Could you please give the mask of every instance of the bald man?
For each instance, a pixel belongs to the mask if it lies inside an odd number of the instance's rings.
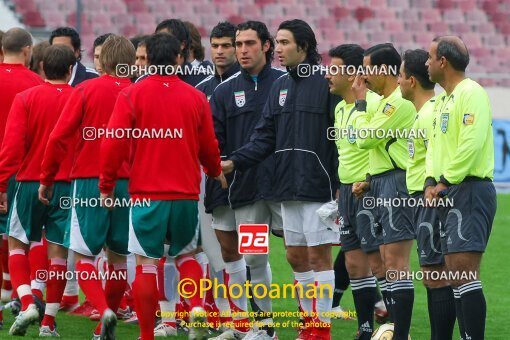
[[[424,186],[426,199],[438,205],[438,212],[441,223],[441,245],[453,290],[458,322],[462,339],[484,339],[486,314],[486,303],[480,279],[480,266],[482,257],[487,245],[496,211],[496,192],[492,182],[494,169],[494,148],[491,109],[487,93],[478,83],[466,77],[465,71],[469,61],[469,53],[462,40],[454,35],[435,38],[430,46],[428,59],[426,63],[430,80],[439,84],[445,91],[437,97],[434,113],[433,130],[426,157],[426,181]],[[438,204],[444,197],[448,198],[447,204]]]

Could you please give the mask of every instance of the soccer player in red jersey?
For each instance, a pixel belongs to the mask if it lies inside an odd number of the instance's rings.
[[[30,34],[22,28],[12,28],[3,34],[2,41],[2,49],[4,59],[0,66],[0,144],[3,139],[7,117],[12,103],[17,94],[29,88],[42,84],[43,80],[36,74],[32,72],[27,68],[31,60],[33,40]],[[0,261],[3,273],[2,275],[3,281],[1,293],[1,299],[5,302],[10,300],[12,287],[11,288],[8,264],[8,250],[6,233],[7,214],[0,214],[0,234],[4,234],[0,250]],[[9,200],[14,197],[14,176],[10,181],[8,188],[9,196]]]
[[[136,277],[133,287],[142,340],[153,339],[155,315],[158,301],[157,274],[157,263],[164,254],[164,239],[170,240],[169,255],[175,257],[181,281],[198,287],[203,276],[201,267],[194,257],[199,235],[198,206],[202,165],[206,174],[221,181],[225,189],[227,185],[220,167],[220,154],[213,127],[212,118],[208,103],[204,95],[174,75],[150,75],[144,80],[121,92],[116,103],[108,128],[113,130],[134,128],[143,131],[162,130],[165,136],[141,138],[105,139],[101,147],[100,160],[101,166],[100,185],[101,197],[112,197],[118,176],[118,172],[124,161],[129,157],[131,165],[129,191],[132,199],[150,199],[150,206],[132,206],[130,211],[129,250],[137,255]],[[158,33],[145,40],[149,65],[158,65],[161,70],[177,65],[181,45],[176,38],[166,33]],[[191,308],[190,320],[196,328],[190,328],[189,339],[202,339],[205,335],[206,321],[202,298],[198,292],[191,292],[186,297]]]
[[[75,254],[78,282],[86,297],[98,311],[101,316],[101,321],[94,334],[94,338],[108,339],[113,337],[116,320],[115,312],[118,308],[126,286],[126,266],[128,223],[128,207],[118,207],[111,212],[107,211],[93,201],[99,199],[99,191],[97,186],[99,179],[99,168],[97,161],[101,140],[99,131],[107,125],[117,97],[120,91],[131,84],[129,79],[116,77],[115,71],[118,64],[133,64],[135,59],[135,50],[130,41],[123,37],[111,35],[103,45],[100,57],[101,68],[106,72],[103,76],[85,82],[76,87],[69,100],[49,139],[42,166],[39,194],[41,200],[46,203],[53,184],[55,174],[67,151],[69,143],[76,140],[74,151],[74,161],[70,176],[72,181],[70,199],[71,217],[68,222],[64,242]],[[108,248],[109,275],[104,291],[93,259],[100,253],[105,244]],[[121,179],[116,188],[117,197],[128,200],[127,188],[128,168],[127,161],[120,169],[118,174]]]
[[[40,333],[41,336],[57,336],[54,321],[65,286],[63,273],[66,269],[67,250],[62,246],[68,211],[61,208],[58,203],[61,198],[69,195],[68,175],[70,170],[71,158],[69,153],[66,161],[61,165],[55,178],[56,182],[49,206],[43,205],[37,198],[41,162],[44,154],[46,142],[72,90],[71,86],[67,84],[71,76],[75,58],[71,50],[64,46],[51,46],[45,53],[43,61],[47,82],[22,92],[15,97],[7,121],[5,138],[0,153],[0,210],[5,213],[8,207],[7,200],[7,190],[10,177],[16,174],[16,193],[8,219],[9,249],[9,264],[11,271],[13,285],[16,289],[21,300],[22,308],[8,333],[12,335],[24,335],[28,326],[39,319],[39,312],[35,305],[30,284],[30,268],[27,253],[31,242],[40,242],[43,224],[46,229],[46,237],[50,242],[49,249],[51,261],[47,293],[46,313]]]

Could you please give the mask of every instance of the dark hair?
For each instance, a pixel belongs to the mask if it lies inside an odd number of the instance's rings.
[[[109,36],[114,35],[111,33],[107,33],[102,35],[101,35],[96,38],[93,43],[93,49],[94,51],[96,47],[99,46],[103,45],[106,40]]]
[[[459,44],[445,37],[436,37],[433,41],[438,43],[437,46],[436,59],[443,57],[451,64],[454,70],[464,72],[469,64],[469,53],[467,48],[462,41],[463,46],[460,46]],[[465,50],[461,49],[464,47]]]
[[[137,46],[144,45],[145,45],[145,40],[151,35],[139,35],[129,39],[135,48],[135,49],[139,47]]]
[[[170,65],[175,66],[177,63],[177,55],[181,53],[179,40],[171,34],[163,33],[156,33],[148,38],[146,41],[147,58],[149,65]]]
[[[235,36],[236,28],[232,23],[225,21],[217,24],[212,30],[210,36],[210,40],[213,38],[220,38],[227,37],[231,38],[233,46],[235,42]]]
[[[75,56],[73,51],[66,46],[58,45],[52,45],[47,48],[44,52],[43,61],[43,69],[47,79],[52,80],[60,80],[65,78],[69,71],[69,67],[75,64],[76,60]]]
[[[283,22],[279,25],[278,30],[288,30],[292,33],[297,46],[306,51],[306,57],[308,61],[312,64],[320,64],[322,59],[318,51],[317,46],[317,41],[314,33],[312,29],[309,24],[302,20],[298,19],[294,19],[292,20],[288,20]]]
[[[44,54],[46,50],[50,45],[48,41],[41,41],[33,47],[32,51],[32,55],[29,69],[35,72],[35,73],[39,73],[40,69],[40,62],[43,61]]]
[[[193,52],[194,59],[195,59],[201,62],[204,60],[205,56],[205,49],[202,44],[200,32],[198,30],[195,25],[188,21],[183,22],[186,26],[190,34],[191,42],[190,50]]]
[[[253,30],[257,32],[257,35],[261,42],[263,46],[267,40],[270,46],[266,54],[266,62],[270,64],[273,60],[274,52],[274,42],[272,38],[266,25],[259,21],[247,21],[242,23],[237,26],[237,31]]]
[[[430,81],[428,71],[426,64],[428,57],[428,52],[424,50],[418,49],[413,50],[406,50],[403,55],[404,69],[406,79],[409,79],[409,77],[413,76],[417,79],[419,83],[424,89],[429,90],[434,89],[435,85],[434,83]]]
[[[80,37],[78,33],[74,28],[68,27],[60,27],[51,32],[51,34],[49,40],[50,44],[54,44],[53,43],[54,38],[63,36],[71,38],[71,42],[73,47],[75,51],[81,49],[81,41]]]
[[[187,60],[189,55],[189,51],[191,44],[191,39],[189,31],[185,24],[181,20],[177,19],[168,19],[159,23],[156,28],[155,32],[157,33],[164,29],[168,30],[170,34],[177,38],[180,43],[184,43],[184,47],[181,53],[185,60]]]
[[[389,68],[387,73],[398,77],[398,71],[400,67],[401,63],[401,56],[395,48],[392,43],[384,43],[373,46],[364,51],[364,56],[369,56],[370,58],[371,65],[378,66],[385,65]]]
[[[28,46],[32,46],[33,44],[32,37],[29,32],[21,28],[16,27],[8,30],[4,34],[2,38],[2,44],[3,48],[6,53],[21,53],[22,49]]]
[[[329,56],[332,58],[341,58],[346,66],[353,66],[357,69],[363,65],[363,57],[364,49],[360,46],[356,44],[343,44],[329,50]]]

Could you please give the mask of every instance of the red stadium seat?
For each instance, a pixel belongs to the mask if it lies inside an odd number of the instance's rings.
[[[414,22],[410,22],[406,23],[406,30],[410,32],[416,32],[418,33],[427,31],[427,27],[425,23],[420,21],[412,21]]]
[[[465,33],[472,32],[472,26],[468,24],[464,23],[456,23],[450,25],[450,29],[453,34],[460,35]]]
[[[364,7],[358,7],[354,12],[354,17],[360,22],[361,22],[369,18],[375,17],[373,12],[370,8]]]
[[[39,11],[27,11],[23,16],[23,22],[27,25],[34,27],[45,27],[46,25],[45,21],[44,20]]]
[[[400,21],[388,21],[384,23],[384,29],[388,32],[392,33],[396,32],[400,32],[404,31],[404,26],[402,22]]]
[[[449,27],[447,23],[443,22],[436,22],[428,25],[429,31],[430,31],[438,35],[444,35],[448,33],[449,31]]]
[[[414,39],[413,38],[412,33],[404,31],[400,32],[398,32],[392,33],[392,40],[394,44],[398,44],[403,45],[414,43]]]
[[[347,17],[350,17],[352,14],[351,10],[347,9],[348,8],[342,7],[337,6],[333,8],[333,13],[334,17],[336,20],[340,20]]]
[[[456,23],[462,23],[465,21],[464,12],[458,9],[449,9],[444,11],[443,15],[444,21],[445,21],[451,24]]]

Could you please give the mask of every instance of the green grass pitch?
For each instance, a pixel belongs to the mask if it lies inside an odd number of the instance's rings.
[[[510,302],[510,294],[506,293],[508,289],[508,281],[504,278],[508,272],[510,257],[509,247],[510,233],[510,211],[506,209],[510,206],[510,195],[498,195],[498,208],[487,252],[484,256],[481,276],[487,303],[486,339],[508,339],[507,325]],[[57,316],[58,329],[62,339],[91,339],[96,323],[82,317],[70,316],[60,312]],[[421,282],[415,281],[415,302],[411,330],[411,336],[413,340],[430,339],[425,290]],[[271,263],[274,283],[291,283],[293,279],[292,272],[287,262],[281,240],[273,237],[270,246]],[[356,331],[357,321],[334,320],[333,325],[333,339],[353,339]],[[138,339],[138,327],[119,322],[117,329],[117,339],[122,340]],[[273,299],[273,307],[275,311],[294,311],[297,303],[291,299]],[[0,331],[0,339],[13,338],[8,335],[8,330],[14,319],[7,310],[4,316],[4,329]],[[292,328],[283,328],[276,330],[280,340],[285,340],[295,339],[296,331]],[[344,295],[341,305],[348,310],[355,310],[351,293],[349,289]],[[38,338],[38,327],[32,326],[27,333],[26,338]],[[412,256],[412,270],[418,270],[417,256]],[[459,339],[458,331],[456,330],[453,338]],[[186,337],[177,337],[174,339],[186,339]],[[334,248],[334,253],[338,252],[338,248]],[[285,321],[279,318],[280,322]]]

